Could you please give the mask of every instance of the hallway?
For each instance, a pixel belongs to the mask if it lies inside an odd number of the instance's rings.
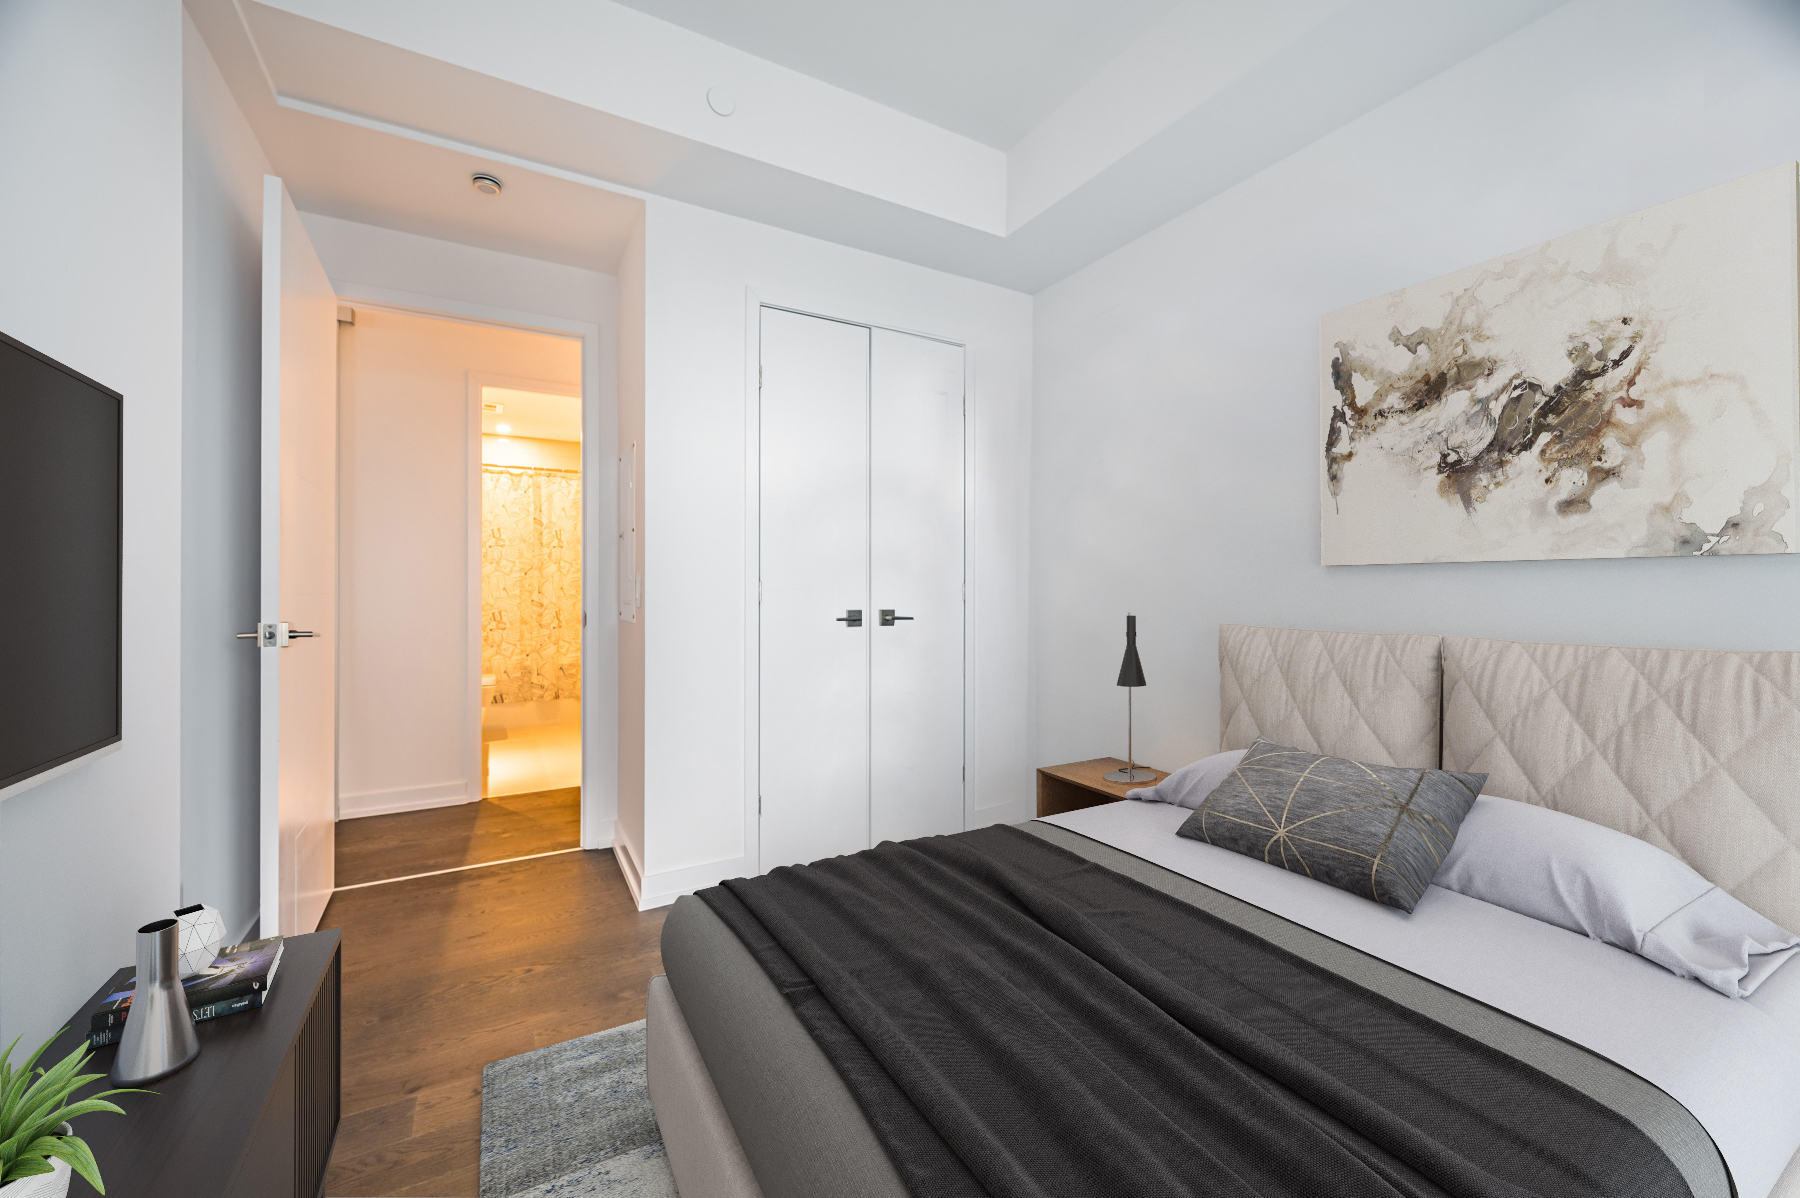
[[[579,789],[565,788],[420,811],[342,821],[338,826],[338,887],[319,926],[343,930],[343,1112],[323,1192],[335,1196],[474,1196],[479,1192],[480,1072],[488,1062],[643,1018],[647,980],[661,969],[658,941],[665,911],[637,912],[611,852],[578,850]]]

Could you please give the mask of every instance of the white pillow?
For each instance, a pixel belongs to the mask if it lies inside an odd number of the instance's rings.
[[[1746,997],[1800,949],[1800,938],[1767,920],[1670,855],[1645,842],[1590,821],[1534,805],[1483,795],[1468,814],[1433,883],[1641,955],[1682,977],[1692,978],[1730,997]]]
[[[1134,789],[1127,792],[1127,798],[1169,804],[1196,810],[1205,799],[1238,765],[1247,750],[1236,750],[1215,754],[1181,768],[1152,787]]]

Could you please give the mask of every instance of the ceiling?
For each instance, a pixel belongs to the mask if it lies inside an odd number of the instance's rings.
[[[998,149],[1008,149],[1175,6],[1175,0],[907,0],[758,0],[619,0],[627,6],[904,112]]]
[[[564,395],[506,387],[482,386],[482,430],[484,434],[569,441],[581,441],[582,402],[579,395]],[[500,411],[488,411],[488,405],[499,404]]]
[[[226,2],[189,4],[189,10],[275,174],[281,176],[301,211],[611,274],[644,209],[642,199],[546,172],[520,168],[514,160],[359,123],[327,117],[280,104],[265,75],[260,54],[234,4]],[[481,195],[469,183],[475,172],[493,173],[505,183],[500,196]]]
[[[238,106],[301,210],[612,274],[650,196],[666,198],[1032,294],[1256,174],[1553,10],[1566,0],[1255,0],[913,0],[905,5],[843,0],[687,0],[513,0],[502,10],[478,0],[437,0],[432,21],[398,0],[184,0]],[[711,87],[730,86],[741,101],[728,119],[707,107]],[[467,183],[476,170],[504,179],[501,197],[480,197]]]

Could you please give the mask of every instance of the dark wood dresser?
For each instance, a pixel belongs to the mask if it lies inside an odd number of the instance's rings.
[[[157,1093],[115,1096],[127,1115],[89,1114],[76,1121],[76,1131],[93,1148],[109,1198],[313,1198],[320,1193],[339,1117],[341,980],[340,933],[334,930],[287,938],[274,984],[264,1007],[197,1024],[201,1054],[181,1071],[146,1086]],[[69,1027],[41,1060],[52,1063],[73,1049],[88,1026],[91,1012],[134,971],[123,968],[72,1017]],[[91,1057],[89,1072],[109,1072],[117,1049],[106,1046]],[[96,1191],[76,1176],[69,1195],[93,1195]],[[87,1092],[109,1087],[102,1081]]]

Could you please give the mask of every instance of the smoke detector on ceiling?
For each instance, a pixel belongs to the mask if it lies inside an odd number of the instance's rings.
[[[723,117],[729,117],[735,112],[736,106],[735,96],[728,88],[721,86],[716,86],[709,89],[706,95],[708,105],[715,113]]]
[[[471,179],[472,184],[477,191],[485,195],[498,195],[502,190],[503,185],[499,179],[489,174],[483,173],[475,173]]]

